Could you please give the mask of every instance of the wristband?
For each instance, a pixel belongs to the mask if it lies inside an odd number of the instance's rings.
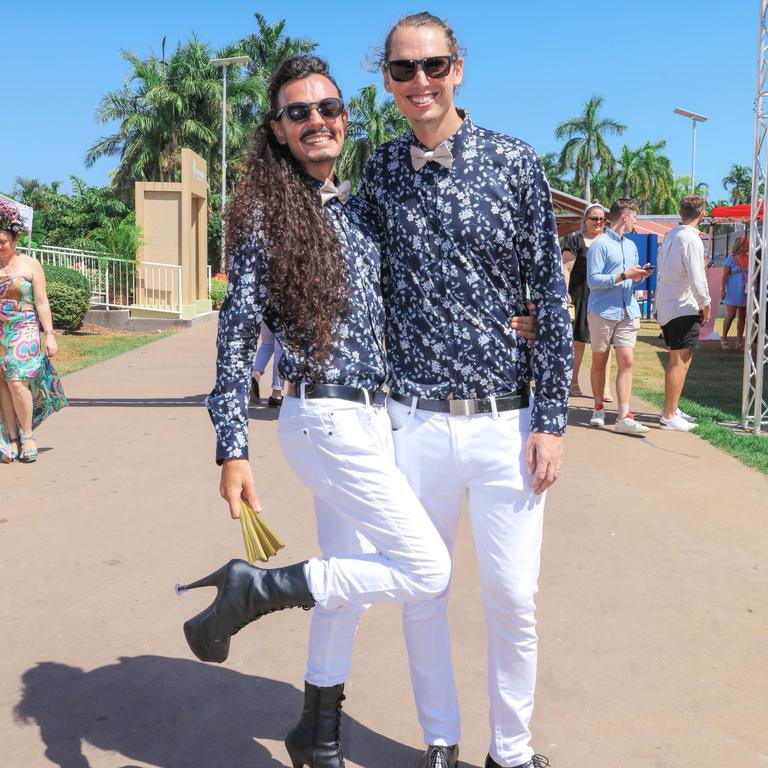
[[[626,274],[627,273],[624,272],[620,273],[620,281],[622,282],[626,280],[627,278]]]
[[[43,332],[45,336],[54,335],[54,331],[52,330],[44,330]]]

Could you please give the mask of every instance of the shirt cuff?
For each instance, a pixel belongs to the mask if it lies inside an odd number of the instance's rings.
[[[564,403],[534,394],[530,428],[534,432],[554,434],[563,434],[567,426],[568,407],[567,401]]]

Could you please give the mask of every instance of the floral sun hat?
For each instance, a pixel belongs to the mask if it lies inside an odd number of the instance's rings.
[[[0,199],[0,230],[10,231],[14,236],[19,234],[25,228],[18,208],[2,199]]]

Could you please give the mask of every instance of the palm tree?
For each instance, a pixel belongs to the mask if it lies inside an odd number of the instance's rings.
[[[615,183],[621,190],[621,195],[625,198],[639,198],[642,191],[648,190],[651,184],[648,174],[647,166],[643,161],[643,148],[632,149],[626,143],[622,148],[617,162],[618,168],[615,174]]]
[[[733,164],[727,176],[722,179],[722,184],[727,189],[730,185],[731,203],[735,205],[749,201],[752,193],[752,174],[751,169],[744,165]]]
[[[349,120],[346,141],[337,166],[337,174],[350,180],[355,190],[360,180],[365,162],[377,146],[401,135],[408,130],[408,123],[396,107],[392,99],[388,98],[378,104],[376,85],[369,85],[362,88],[349,102]]]
[[[308,38],[297,38],[286,36],[284,32],[286,21],[283,19],[274,24],[270,24],[262,14],[255,12],[255,17],[258,29],[257,34],[252,34],[240,41],[237,45],[237,53],[250,56],[252,62],[248,67],[248,75],[258,75],[265,85],[267,83],[281,61],[290,56],[310,53],[318,47],[317,43]],[[265,97],[263,101],[258,107],[264,112],[268,110]],[[264,97],[266,96],[266,89],[264,89]]]
[[[544,153],[540,156],[550,187],[562,191],[567,191],[569,183],[563,176],[560,167],[557,155],[553,152]]]
[[[220,156],[222,82],[219,72],[210,64],[211,52],[208,46],[193,37],[187,44],[181,45],[168,61],[151,56],[145,60],[130,52],[123,52],[123,58],[131,64],[131,72],[123,87],[104,96],[97,111],[97,119],[103,123],[119,121],[118,132],[96,142],[86,153],[85,164],[90,167],[102,156],[119,156],[120,164],[114,175],[113,186],[129,199],[134,180],[174,181],[179,170],[181,146],[189,147],[206,159],[211,174],[215,173]],[[241,75],[234,70],[228,81],[227,99],[228,111],[228,146],[234,155],[243,150],[253,131],[253,105],[264,91],[260,78]]]
[[[585,103],[582,114],[560,123],[556,129],[555,136],[559,139],[568,139],[560,154],[559,160],[562,171],[569,169],[574,171],[576,181],[583,185],[584,199],[591,200],[590,184],[593,171],[610,172],[614,162],[614,157],[606,143],[606,134],[620,135],[626,130],[626,126],[610,118],[599,118],[598,113],[604,102],[604,96],[594,95]]]

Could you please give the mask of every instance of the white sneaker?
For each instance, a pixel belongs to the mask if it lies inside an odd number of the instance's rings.
[[[660,428],[664,430],[670,430],[675,431],[688,432],[696,428],[697,424],[689,422],[678,410],[672,418],[668,419],[663,416],[663,413],[660,417]]]
[[[648,427],[638,422],[629,414],[627,417],[617,420],[614,426],[614,431],[624,434],[637,435],[643,434],[649,431]]]
[[[679,407],[674,414],[677,416],[679,416],[686,421],[692,424],[697,424],[697,418],[685,413]],[[660,423],[663,417],[663,410],[659,415]]]
[[[605,408],[599,409],[593,409],[593,413],[591,418],[589,422],[590,426],[597,427],[601,427],[605,425]]]

